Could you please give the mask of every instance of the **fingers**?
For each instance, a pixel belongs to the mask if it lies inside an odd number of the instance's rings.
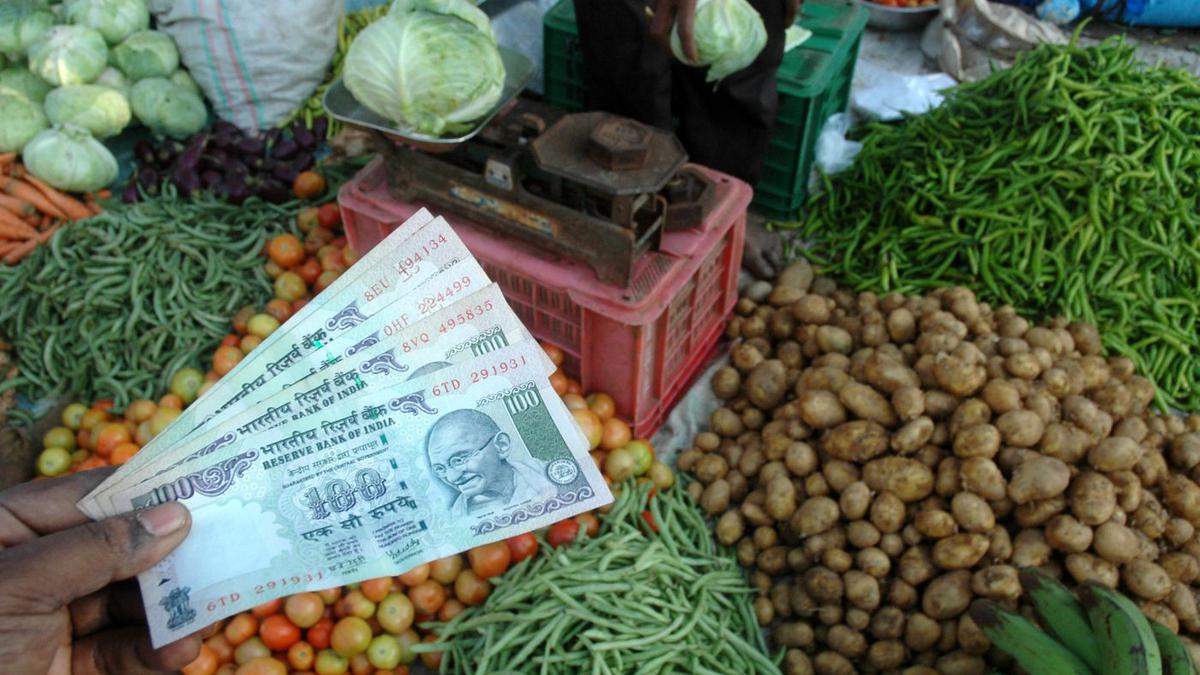
[[[665,50],[670,51],[670,35],[675,22],[676,6],[678,0],[656,0],[650,26],[650,35]]]
[[[143,624],[145,617],[144,608],[136,582],[130,580],[118,583],[72,602],[69,607],[74,635],[78,637],[88,635],[104,629],[116,626]]]
[[[743,263],[743,267],[758,279],[769,279],[775,276],[775,268],[763,255],[759,250],[745,252]]]
[[[196,658],[202,641],[193,635],[154,651],[145,629],[127,628],[102,632],[76,641],[72,649],[72,675],[147,675],[178,671]]]
[[[24,543],[42,535],[82,525],[91,519],[76,508],[76,503],[90,492],[115,471],[117,467],[106,467],[102,469],[82,472],[60,478],[28,482],[0,493],[0,547],[10,547]]]
[[[678,0],[677,14],[675,23],[678,29],[682,49],[689,62],[694,63],[698,62],[699,58],[694,39],[694,21],[696,5],[696,0]]]
[[[801,0],[784,0],[785,4],[785,20],[784,24],[785,28],[791,26],[796,20],[801,2]]]
[[[190,525],[190,517],[185,506],[172,502],[149,509],[83,525],[33,540],[20,546],[0,552],[0,569],[6,570],[6,576],[0,580],[0,594],[23,598],[31,611],[51,611],[97,591],[113,582],[130,578],[152,566],[184,540]]]

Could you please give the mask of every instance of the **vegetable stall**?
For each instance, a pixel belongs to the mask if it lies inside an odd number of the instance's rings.
[[[341,14],[316,71],[287,83],[288,111],[270,115],[269,83],[245,66],[242,85],[199,57],[179,15],[140,0],[11,0],[0,8],[0,415],[35,447],[21,468],[41,480],[114,465],[142,471],[202,397],[226,383],[365,268],[361,262],[426,207],[455,234],[546,356],[551,397],[615,499],[605,506],[383,576],[275,595],[199,629],[204,644],[184,675],[471,673],[905,673],[1193,673],[1200,656],[1200,411],[1197,396],[1200,301],[1200,79],[1184,71],[1139,63],[1128,44],[1041,44],[984,79],[952,88],[932,111],[851,131],[863,148],[848,169],[788,188],[788,262],[774,278],[738,282],[750,202],[770,192],[689,162],[673,134],[557,100],[559,69],[548,15],[543,97],[527,89],[537,68],[495,28],[498,18],[464,0],[401,0]],[[767,41],[761,17],[743,0],[699,2],[696,47],[713,86],[750,64]],[[842,53],[850,77],[866,11],[849,0],[811,0],[797,23],[819,37],[785,59]],[[781,84],[782,130],[798,104],[839,113],[832,79],[808,99]],[[459,288],[425,286],[422,312],[444,309]],[[364,321],[377,285],[336,317],[349,325]],[[683,438],[667,422],[679,401],[700,430]],[[417,256],[385,265],[415,276],[425,260]],[[315,510],[347,501],[315,492]],[[809,151],[819,128],[801,129]],[[813,162],[795,152],[793,173]],[[687,61],[676,33],[673,58]]]

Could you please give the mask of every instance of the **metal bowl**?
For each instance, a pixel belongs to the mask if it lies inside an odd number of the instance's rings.
[[[856,0],[856,2],[868,8],[868,26],[877,29],[895,31],[911,31],[923,28],[938,13],[938,5],[910,8],[891,7],[875,3],[868,0]]]

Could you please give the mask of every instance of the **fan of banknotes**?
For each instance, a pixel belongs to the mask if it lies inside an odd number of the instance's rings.
[[[284,595],[403,573],[417,565],[539,528],[611,502],[613,497],[588,453],[588,443],[547,380],[555,368],[449,225],[422,209],[262,343],[117,472],[78,504],[85,513],[98,519],[170,501],[185,503],[192,514],[193,527],[181,547],[139,578],[154,645],[161,646],[226,617]]]

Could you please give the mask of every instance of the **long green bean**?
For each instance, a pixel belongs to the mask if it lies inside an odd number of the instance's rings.
[[[432,625],[440,641],[412,647],[416,652],[443,651],[442,673],[509,672],[568,673],[591,672],[686,673],[701,672],[778,674],[780,658],[767,655],[764,638],[749,605],[752,593],[731,551],[716,549],[711,530],[682,486],[659,492],[649,503],[658,532],[650,532],[644,518],[649,488],[628,483],[593,539],[582,534],[574,544],[552,550],[543,545],[538,557],[520,563],[499,579],[484,606],[467,609],[450,622]]]
[[[802,234],[814,247],[800,252],[859,290],[912,293],[947,284],[965,284],[991,304],[1009,304],[1027,316],[1058,315],[1100,323],[1106,350],[1129,357],[1158,387],[1160,407],[1200,408],[1200,204],[1200,81],[1183,71],[1136,65],[1133,48],[1117,41],[1086,49],[1072,44],[1042,46],[1020,57],[1012,68],[951,91],[940,108],[894,125],[871,124],[852,170],[824,179],[824,190],[808,202]]]

